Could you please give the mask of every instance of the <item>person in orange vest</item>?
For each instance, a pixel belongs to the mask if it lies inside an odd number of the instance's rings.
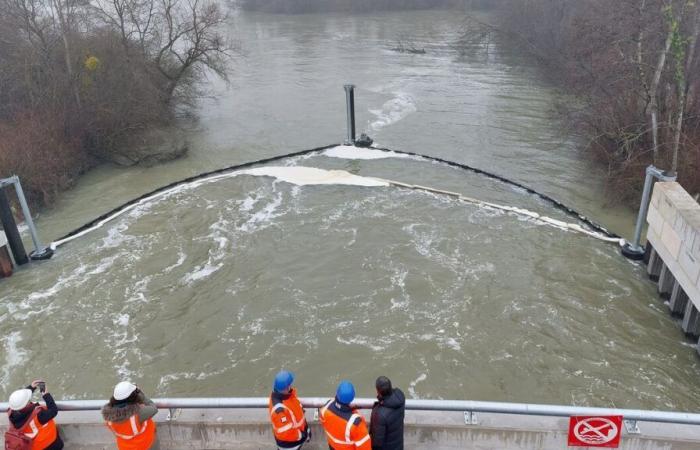
[[[147,398],[137,386],[129,382],[124,381],[117,384],[109,401],[102,409],[102,415],[108,427],[116,437],[118,450],[159,450],[160,448],[156,433],[156,425],[153,419],[158,410],[153,401]]]
[[[311,432],[305,418],[305,411],[296,394],[296,389],[292,387],[294,376],[290,371],[282,370],[275,377],[272,392],[269,399],[269,413],[276,442],[278,449],[299,450],[303,444],[311,439]]]
[[[8,415],[12,428],[5,434],[5,442],[6,448],[14,448],[6,445],[20,445],[16,448],[23,448],[21,441],[31,441],[30,450],[56,450],[63,449],[64,445],[60,437],[54,420],[58,413],[58,408],[50,393],[46,391],[46,384],[41,380],[36,380],[24,389],[15,391],[10,395]],[[46,406],[42,406],[37,403],[31,402],[32,395],[38,386]]]
[[[354,387],[350,381],[341,381],[337,388],[336,396],[320,409],[319,414],[320,421],[326,433],[329,446],[331,450],[371,450],[371,440],[364,417],[354,408],[350,405],[355,397]]]

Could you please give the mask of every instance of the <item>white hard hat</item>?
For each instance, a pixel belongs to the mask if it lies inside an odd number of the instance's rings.
[[[115,400],[124,400],[128,398],[137,388],[137,386],[127,381],[124,381],[119,383],[114,387],[113,396]]]
[[[12,393],[9,398],[9,405],[10,409],[15,410],[20,410],[24,408],[30,402],[32,395],[32,390],[28,389],[20,389]]]

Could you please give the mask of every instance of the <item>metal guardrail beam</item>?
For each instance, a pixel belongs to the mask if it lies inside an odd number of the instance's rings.
[[[622,415],[625,420],[693,425],[700,425],[700,414],[692,413],[586,407],[552,405],[456,400],[416,400],[408,399],[406,403],[406,410],[471,412],[558,417],[612,415]],[[268,399],[263,397],[251,397],[249,398],[175,398],[153,399],[160,409],[251,409],[268,407]],[[61,411],[98,411],[105,404],[107,400],[72,400],[56,402]],[[327,402],[329,398],[315,397],[301,398],[303,405],[308,408],[320,408]],[[376,399],[361,398],[352,403],[360,409],[370,409]],[[0,410],[7,410],[9,406],[5,403],[0,403]]]

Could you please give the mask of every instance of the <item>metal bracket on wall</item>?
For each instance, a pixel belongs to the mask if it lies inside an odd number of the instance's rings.
[[[624,425],[627,433],[630,434],[641,434],[640,427],[639,429],[638,422],[635,420],[624,420]]]
[[[476,425],[478,424],[478,420],[477,413],[472,411],[465,411],[464,414],[464,420],[466,425]]]
[[[180,415],[182,411],[182,409],[178,408],[169,408],[169,412],[166,418],[166,421],[172,421],[177,420],[177,419]]]

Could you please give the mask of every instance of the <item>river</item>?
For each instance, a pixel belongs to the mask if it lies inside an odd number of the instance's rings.
[[[355,381],[360,396],[373,396],[373,378],[385,373],[412,398],[444,398],[686,410],[693,410],[700,399],[697,353],[671,319],[640,265],[623,259],[615,246],[514,215],[462,203],[440,196],[390,187],[294,185],[276,178],[240,175],[174,192],[133,210],[104,227],[59,248],[53,260],[20,270],[2,285],[0,296],[0,377],[3,396],[35,377],[44,377],[57,398],[106,398],[116,380],[129,377],[154,396],[265,396],[278,367],[294,370],[302,396],[328,396],[340,378]],[[190,151],[188,157],[152,168],[102,166],[88,173],[37,220],[42,237],[53,239],[124,202],[157,187],[200,172],[344,140],[344,82],[357,84],[358,131],[368,132],[381,146],[433,155],[487,169],[533,187],[574,206],[619,233],[630,235],[635,215],[627,209],[607,207],[602,171],[589,163],[579,139],[552,119],[554,92],[525,57],[496,48],[488,55],[460,55],[453,46],[462,22],[460,15],[445,10],[348,16],[233,14],[230,32],[241,50],[233,62],[230,83],[210,79],[211,96],[201,102],[197,128],[189,133]],[[474,174],[412,158],[348,159],[319,154],[276,163],[346,171],[457,191],[472,197],[533,210],[560,219],[573,220],[528,194]],[[426,54],[402,54],[389,49],[404,35],[426,48]]]

